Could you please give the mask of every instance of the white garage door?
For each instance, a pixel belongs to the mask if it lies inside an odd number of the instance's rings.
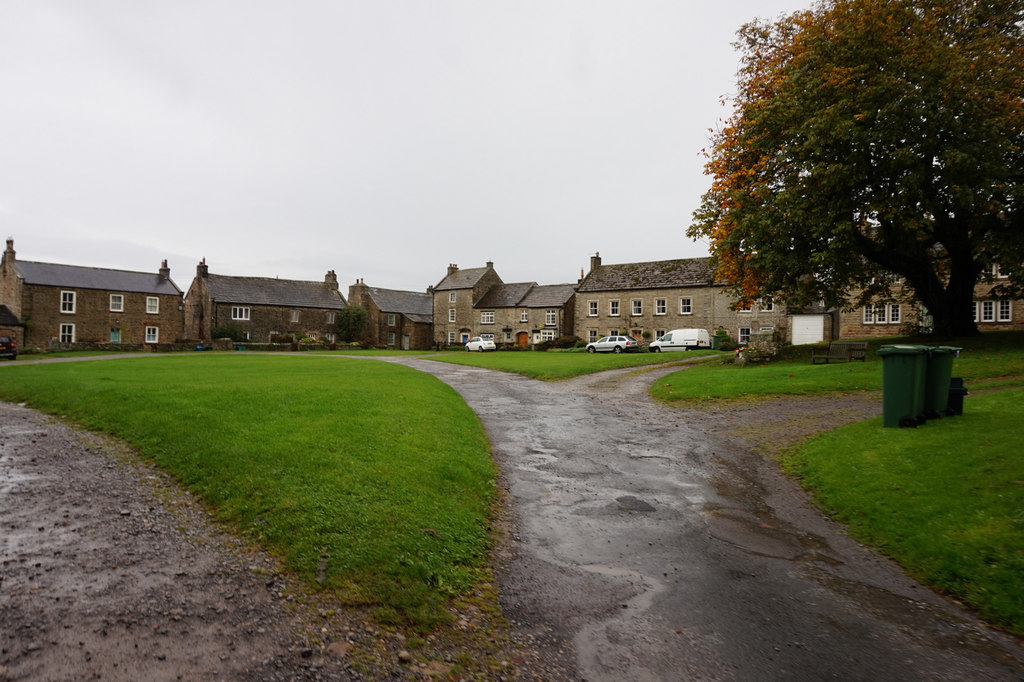
[[[792,344],[797,345],[821,342],[824,340],[824,327],[826,315],[794,315],[792,318]]]

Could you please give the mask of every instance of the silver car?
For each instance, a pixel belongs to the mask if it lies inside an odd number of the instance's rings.
[[[603,337],[587,345],[587,353],[604,352],[611,352],[618,353],[639,350],[639,342],[632,337],[615,335]]]
[[[472,337],[465,345],[466,351],[477,351],[481,352],[488,351],[492,351],[496,350],[496,345],[492,339],[487,339],[480,337]]]

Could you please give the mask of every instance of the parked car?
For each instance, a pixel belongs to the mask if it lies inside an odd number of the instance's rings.
[[[496,350],[496,345],[493,340],[480,337],[472,337],[465,345],[466,351],[477,351],[481,352],[486,351],[492,351]]]
[[[11,337],[7,335],[0,335],[0,357],[10,358],[12,360],[16,359],[17,355],[17,348],[15,343]]]
[[[651,352],[691,350],[701,348],[711,348],[710,333],[704,329],[677,329],[668,332],[650,344],[649,348]]]
[[[639,351],[639,342],[634,338],[627,336],[605,336],[587,345],[587,352],[591,353],[600,352],[612,352],[619,353],[629,351]]]

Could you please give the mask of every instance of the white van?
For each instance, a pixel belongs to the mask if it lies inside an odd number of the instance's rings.
[[[650,344],[649,348],[651,352],[672,351],[683,351],[711,347],[709,331],[702,329],[677,329],[668,332]]]

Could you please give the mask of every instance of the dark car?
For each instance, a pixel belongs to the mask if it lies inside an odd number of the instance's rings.
[[[16,359],[17,355],[17,348],[15,343],[11,337],[7,335],[0,335],[0,358],[9,358],[12,360]]]

